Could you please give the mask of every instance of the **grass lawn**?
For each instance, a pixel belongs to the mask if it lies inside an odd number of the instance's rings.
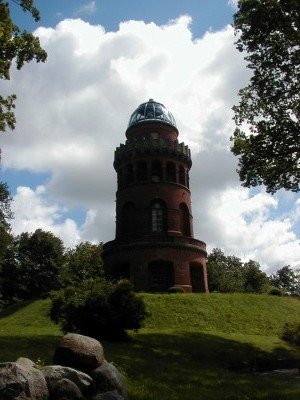
[[[107,360],[115,362],[128,378],[129,390],[129,398],[133,400],[211,400],[225,399],[230,400],[295,400],[300,398],[300,377],[271,377],[255,372],[259,368],[272,364],[275,360],[292,365],[295,359],[300,359],[299,350],[279,339],[278,335],[286,322],[300,321],[300,302],[296,299],[257,295],[233,294],[192,294],[159,295],[143,294],[149,314],[143,329],[136,333],[130,333],[130,340],[125,343],[103,343]],[[21,356],[26,356],[34,360],[41,358],[45,364],[50,364],[55,347],[62,334],[58,327],[48,319],[50,300],[39,300],[8,308],[0,316],[0,361],[12,361]]]

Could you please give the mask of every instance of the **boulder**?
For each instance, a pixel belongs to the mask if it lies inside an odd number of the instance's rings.
[[[91,375],[95,383],[97,389],[103,392],[117,390],[122,396],[126,397],[126,393],[125,380],[122,374],[121,374],[113,363],[104,362],[103,364],[91,372]]]
[[[69,333],[64,336],[56,349],[54,356],[54,360],[55,364],[57,364],[85,370],[91,370],[96,368],[102,364],[104,356],[103,352],[103,348],[100,342],[95,339],[85,336],[77,334]]]
[[[78,387],[82,394],[89,394],[94,387],[93,383],[93,379],[88,375],[80,371],[78,371],[72,368],[58,365],[52,366],[46,366],[41,369],[47,383],[50,393],[52,393],[54,388],[58,381],[63,379],[67,379],[73,382]]]
[[[0,400],[48,400],[49,394],[46,382],[44,376],[40,370],[27,365],[25,366],[15,362],[0,363]]]
[[[19,358],[18,358],[16,362],[20,365],[21,365],[26,368],[35,368],[35,363],[31,360],[27,358],[21,357]]]
[[[110,392],[100,393],[96,394],[92,399],[93,400],[124,400],[124,398],[116,391],[108,391]]]
[[[64,378],[56,382],[53,386],[52,392],[50,394],[50,400],[84,400],[84,399],[80,390],[76,384],[68,379]]]

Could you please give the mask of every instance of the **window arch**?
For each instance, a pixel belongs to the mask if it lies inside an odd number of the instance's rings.
[[[180,213],[180,227],[181,231],[184,236],[191,236],[190,219],[190,215],[189,210],[186,204],[185,203],[181,203],[179,207]]]
[[[156,200],[152,202],[151,207],[151,231],[154,232],[166,232],[167,228],[167,222],[166,207],[164,203],[160,200]]]
[[[184,167],[181,164],[179,167],[179,183],[182,185],[186,186],[186,180]]]
[[[125,234],[131,234],[135,232],[136,224],[136,210],[135,205],[131,202],[127,202],[129,203],[125,203],[122,209],[122,232]]]
[[[168,162],[166,166],[166,180],[170,182],[176,182],[176,168],[174,163],[170,162]]]

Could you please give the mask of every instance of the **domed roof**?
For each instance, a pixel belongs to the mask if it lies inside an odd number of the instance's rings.
[[[149,99],[149,101],[142,104],[133,112],[131,116],[129,121],[128,128],[132,126],[143,122],[152,121],[157,121],[165,123],[171,125],[177,129],[175,120],[172,114],[163,104],[156,102],[152,99]]]

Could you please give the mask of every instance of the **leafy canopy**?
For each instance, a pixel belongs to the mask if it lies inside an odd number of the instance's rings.
[[[18,26],[14,24],[10,16],[9,3],[0,0],[0,78],[6,80],[10,80],[10,70],[14,59],[18,70],[22,68],[24,64],[35,59],[36,62],[45,61],[47,57],[47,53],[42,49],[38,38],[26,31],[21,32]],[[16,121],[14,113],[16,95],[13,94],[6,97],[0,96],[0,131],[4,131],[8,129],[14,129]],[[34,0],[16,0],[13,2],[19,4],[23,11],[31,13],[35,21],[39,21],[40,18],[38,10],[34,6]]]
[[[273,193],[282,188],[293,191],[299,191],[300,173],[300,140],[299,136],[300,100],[299,86],[300,82],[300,0],[240,0],[238,4],[238,10],[234,17],[234,24],[235,33],[238,37],[236,44],[238,50],[245,53],[245,59],[248,63],[248,68],[252,69],[253,75],[248,85],[239,91],[240,103],[233,107],[236,129],[232,137],[233,143],[232,152],[239,157],[239,175],[243,186],[248,187],[264,184],[268,192]]]

